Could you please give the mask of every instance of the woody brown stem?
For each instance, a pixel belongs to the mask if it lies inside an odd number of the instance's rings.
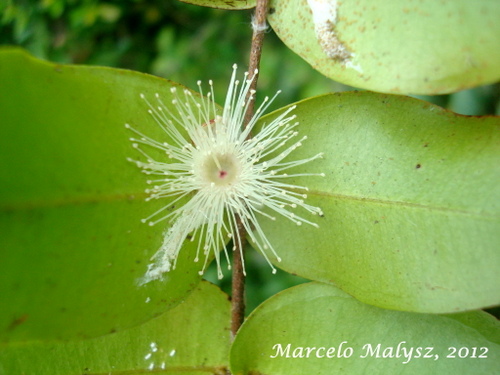
[[[231,301],[232,309],[231,313],[232,317],[231,324],[231,329],[232,337],[234,338],[244,320],[245,312],[245,279],[243,259],[244,254],[243,252],[246,241],[245,240],[246,233],[238,217],[238,230],[240,233],[240,237],[242,240],[241,245],[241,249],[236,248],[233,255],[232,278],[232,296]]]
[[[268,0],[257,0],[254,16],[252,20],[253,32],[248,71],[250,80],[253,76],[254,78],[249,90],[256,90],[258,78],[258,71],[260,64],[264,36],[267,23],[266,18],[268,10]],[[254,113],[254,99],[252,99],[246,113],[245,120],[245,126],[249,123]]]
[[[244,252],[246,232],[241,223],[241,221],[238,217],[238,229],[241,240],[241,248],[239,248],[240,244],[235,241],[236,248],[233,255],[232,292],[231,331],[233,339],[244,321],[245,311],[245,285],[244,262]],[[248,72],[250,80],[252,78],[251,90],[255,90],[257,86],[258,74],[265,31],[266,19],[268,8],[268,0],[257,0],[254,16],[252,20],[253,32]],[[254,98],[249,97],[250,102],[245,117],[243,126],[247,126],[254,114]]]

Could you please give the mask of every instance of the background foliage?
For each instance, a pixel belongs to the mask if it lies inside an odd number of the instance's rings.
[[[150,0],[99,1],[95,0],[60,0],[18,1],[8,0],[1,10],[0,31],[0,44],[18,45],[24,47],[35,56],[54,62],[99,65],[125,68],[149,73],[182,83],[195,89],[197,80],[207,81],[212,78],[223,92],[233,62],[246,67],[251,34],[251,10],[228,11],[197,6],[176,1]],[[344,85],[334,82],[315,71],[303,60],[284,46],[271,29],[265,39],[259,89],[260,96],[273,95],[278,88],[284,91],[274,103],[273,109],[307,97],[324,93],[349,89]],[[421,98],[463,114],[478,115],[500,113],[500,85],[484,86],[448,95]]]

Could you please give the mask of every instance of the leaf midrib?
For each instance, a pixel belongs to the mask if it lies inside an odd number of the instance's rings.
[[[92,204],[98,204],[107,202],[143,200],[149,196],[146,192],[142,191],[133,193],[88,195],[83,195],[71,198],[20,202],[0,205],[0,213],[4,213],[16,211],[24,211],[37,210],[47,208],[55,208],[67,206],[74,206]],[[500,220],[500,213],[486,212],[480,212],[471,210],[427,204],[423,204],[412,202],[386,199],[369,197],[364,197],[324,191],[312,190],[308,190],[308,196],[325,197],[338,200],[362,202],[381,205],[421,209],[440,212],[457,214],[472,217],[478,217],[495,221]],[[299,190],[291,190],[297,192]]]

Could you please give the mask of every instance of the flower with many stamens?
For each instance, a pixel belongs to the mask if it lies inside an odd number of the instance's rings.
[[[205,259],[201,274],[206,267],[210,254],[214,254],[217,264],[219,278],[223,278],[220,263],[220,249],[228,256],[225,244],[232,238],[234,249],[242,249],[242,241],[238,227],[242,226],[252,242],[261,252],[272,268],[276,272],[268,257],[269,252],[281,261],[258,221],[260,215],[274,220],[280,215],[300,225],[304,223],[319,226],[292,211],[298,206],[313,214],[322,215],[321,209],[305,203],[307,187],[284,183],[287,178],[299,176],[321,176],[313,173],[287,174],[290,169],[321,157],[321,153],[306,159],[288,161],[288,157],[307,137],[296,138],[298,133],[295,129],[298,124],[291,113],[295,107],[290,107],[255,134],[251,134],[259,118],[279,92],[270,100],[266,97],[245,128],[244,117],[255,92],[249,88],[252,81],[246,72],[241,84],[236,78],[236,65],[233,70],[222,114],[217,116],[212,83],[206,97],[196,98],[186,89],[179,93],[176,88],[171,88],[173,111],[167,107],[157,93],[153,103],[141,94],[141,98],[148,104],[149,113],[166,134],[166,142],[154,140],[126,124],[137,136],[131,139],[134,147],[147,159],[143,161],[129,159],[146,173],[157,177],[147,182],[153,186],[146,191],[151,199],[169,198],[165,206],[142,221],[153,225],[165,220],[172,224],[166,231],[162,245],[154,256],[143,281],[147,282],[161,277],[163,273],[175,268],[178,255],[186,238],[198,242],[195,261],[203,254]],[[155,160],[141,146],[153,147],[165,153],[165,160]],[[190,197],[187,203],[169,213],[165,213],[185,197]],[[203,95],[200,81],[198,90]]]

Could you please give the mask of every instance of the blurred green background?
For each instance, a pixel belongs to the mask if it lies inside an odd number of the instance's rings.
[[[135,70],[167,78],[195,89],[197,80],[207,81],[213,79],[221,103],[233,62],[242,68],[246,68],[251,36],[251,10],[231,11],[206,8],[171,0],[118,0],[112,1],[80,0],[0,0],[0,45],[20,45],[38,57],[59,63],[101,65]],[[312,96],[334,91],[341,91],[351,89],[344,85],[334,82],[315,71],[305,62],[287,48],[270,29],[265,39],[259,86],[259,98],[272,95],[279,89],[283,91],[274,104],[273,109]],[[462,114],[477,115],[500,113],[500,85],[484,86],[450,95],[421,98]]]
[[[243,72],[247,65],[251,36],[251,11],[227,11],[200,7],[173,0],[124,0],[108,1],[86,0],[0,0],[0,45],[16,45],[24,48],[37,57],[58,63],[100,65],[135,70],[163,77],[196,89],[196,81],[214,80],[217,101],[222,104],[232,64],[237,63]],[[286,47],[270,29],[265,38],[257,100],[273,95],[278,90],[283,90],[270,108],[275,109],[295,101],[334,91],[343,91],[352,89],[324,77]],[[305,280],[281,271],[274,276],[262,257],[252,250],[247,252],[247,285],[248,311],[252,310],[257,304],[278,291]],[[496,84],[479,87],[449,95],[419,97],[459,113],[471,115],[500,114],[500,86]],[[214,265],[206,272],[206,278],[220,285],[227,292],[230,287],[230,272],[226,272],[226,277],[221,281],[217,280]]]

